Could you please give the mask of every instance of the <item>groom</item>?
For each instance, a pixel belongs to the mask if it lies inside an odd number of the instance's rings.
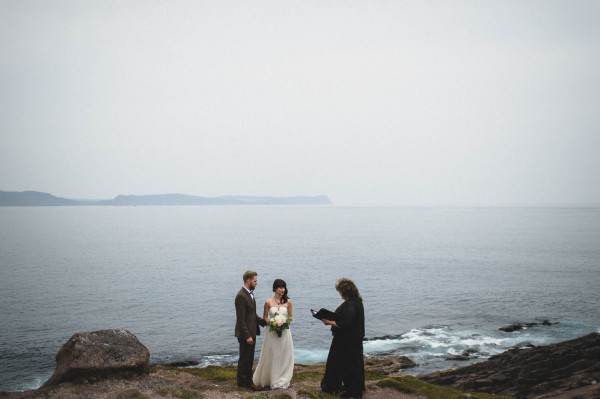
[[[265,326],[266,324],[263,319],[256,314],[256,303],[253,292],[257,284],[257,272],[249,270],[243,274],[243,280],[244,284],[237,294],[235,298],[236,318],[235,333],[239,343],[239,358],[237,372],[237,382],[238,386],[248,388],[255,390],[260,390],[260,388],[252,383],[252,370],[254,359],[256,336],[260,334],[259,325]]]

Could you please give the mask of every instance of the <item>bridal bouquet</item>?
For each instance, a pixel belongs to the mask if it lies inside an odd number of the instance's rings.
[[[275,313],[273,317],[269,321],[270,331],[276,331],[278,336],[281,337],[283,329],[289,329],[290,324],[292,320],[285,314]]]

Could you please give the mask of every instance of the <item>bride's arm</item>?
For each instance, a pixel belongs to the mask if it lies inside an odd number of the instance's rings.
[[[293,314],[292,309],[292,302],[289,298],[288,300],[288,305],[287,310],[290,321],[293,319],[292,314]]]
[[[268,325],[269,323],[268,314],[270,306],[269,305],[269,300],[265,301],[263,316],[263,318],[266,324]]]

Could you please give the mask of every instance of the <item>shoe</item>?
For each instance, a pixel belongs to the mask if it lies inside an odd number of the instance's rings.
[[[252,384],[249,385],[248,388],[254,391],[262,391],[265,389],[261,386],[259,386],[252,383]]]
[[[263,388],[252,383],[249,384],[238,384],[239,389],[240,388],[247,389],[254,391],[261,391],[262,389]]]

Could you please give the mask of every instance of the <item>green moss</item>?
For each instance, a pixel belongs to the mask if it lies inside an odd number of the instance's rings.
[[[157,393],[165,397],[169,395],[181,399],[202,399],[203,395],[199,392],[174,388],[163,388],[159,390],[158,389]]]
[[[337,399],[340,397],[327,394],[325,394],[315,389],[309,388],[305,388],[303,389],[299,389],[297,393],[299,394],[297,395],[304,395],[308,396],[312,399]]]
[[[407,375],[399,378],[389,378],[383,379],[377,383],[377,386],[382,387],[389,387],[404,393],[419,395],[432,399],[464,399],[468,398],[479,399],[509,399],[506,397],[483,393],[466,393],[454,389],[435,385],[424,382],[415,377]]]
[[[365,380],[368,381],[377,381],[382,380],[388,378],[387,375],[380,372],[377,372],[369,370],[365,370]]]
[[[170,366],[153,366],[152,371],[155,372],[161,370],[170,370],[186,372],[206,380],[215,381],[224,381],[235,382],[237,377],[237,368],[234,366],[210,366],[202,368],[182,368]],[[292,382],[319,382],[323,377],[325,370],[325,366],[321,364],[317,365],[297,365],[293,375]],[[383,374],[367,370],[366,369],[365,376],[366,381],[378,381],[387,377]]]
[[[149,369],[150,373],[157,372],[158,370],[166,368],[168,366],[154,364],[152,365],[151,365]]]
[[[292,383],[296,382],[311,381],[320,381],[323,377],[325,369],[324,365],[314,365],[308,366],[302,365],[297,367],[293,374]]]

